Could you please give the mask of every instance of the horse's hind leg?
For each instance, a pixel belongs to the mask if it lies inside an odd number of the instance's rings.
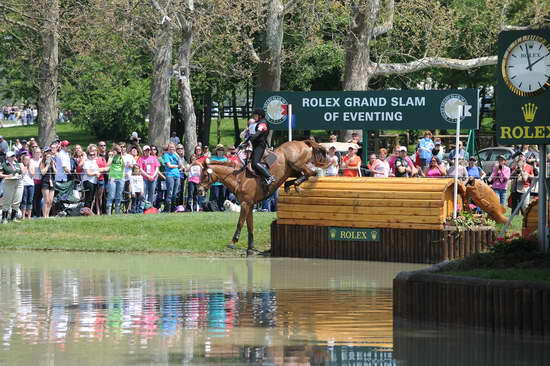
[[[254,236],[253,215],[253,211],[250,209],[246,218],[247,227],[248,235],[248,242],[247,255],[255,254],[254,253]]]
[[[235,249],[236,245],[237,244],[239,240],[242,227],[247,217],[247,214],[249,206],[245,201],[241,205],[241,209],[239,218],[235,232],[233,236],[231,244],[228,245],[228,248]]]

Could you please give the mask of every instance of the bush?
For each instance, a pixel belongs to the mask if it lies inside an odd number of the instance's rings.
[[[133,131],[137,131],[142,137],[146,137],[147,129],[146,118],[148,113],[150,90],[150,84],[149,79],[144,79],[129,71],[113,70],[106,72],[104,66],[92,60],[79,60],[81,69],[77,78],[65,83],[61,89],[62,108],[71,112],[71,120],[75,125],[83,127],[99,139],[114,140],[127,140]]]

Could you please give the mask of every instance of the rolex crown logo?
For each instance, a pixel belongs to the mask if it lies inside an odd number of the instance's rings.
[[[523,114],[525,122],[530,123],[535,119],[535,115],[537,111],[538,107],[533,103],[527,103],[521,107]]]
[[[335,229],[331,229],[329,232],[330,238],[332,238],[332,239],[336,238],[336,231]]]

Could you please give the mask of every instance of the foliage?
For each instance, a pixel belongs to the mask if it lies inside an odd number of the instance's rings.
[[[516,235],[508,238],[499,240],[491,246],[488,252],[474,254],[462,260],[454,263],[445,268],[445,271],[463,271],[482,268],[550,268],[550,254],[541,253],[538,248],[537,242],[529,238],[523,238]]]
[[[484,214],[476,214],[472,212],[467,211],[463,211],[457,215],[456,220],[451,217],[447,218],[447,222],[454,225],[460,229],[470,229],[474,228],[478,226],[495,226],[495,221],[489,218]]]
[[[80,58],[69,66],[80,71],[76,79],[68,81],[64,84],[61,94],[62,107],[71,112],[73,124],[85,128],[99,139],[120,140],[126,140],[133,131],[137,131],[141,136],[145,137],[147,132],[146,118],[148,113],[150,89],[149,80],[137,78],[137,74],[111,64],[111,70],[106,72],[104,65],[93,58]]]

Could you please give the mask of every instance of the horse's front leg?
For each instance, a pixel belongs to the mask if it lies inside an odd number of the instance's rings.
[[[303,190],[298,186],[300,185],[304,182],[308,180],[309,177],[317,175],[315,171],[306,166],[304,166],[301,171],[301,175],[293,182],[296,192],[300,192]]]
[[[248,213],[246,219],[248,235],[248,241],[247,256],[250,255],[254,254],[254,236],[253,215],[253,210],[249,208]]]
[[[232,239],[232,243],[228,245],[228,248],[235,249],[240,237],[241,230],[243,226],[245,220],[246,220],[249,208],[249,206],[247,203],[243,202],[241,205],[241,209],[239,218],[235,232]]]

